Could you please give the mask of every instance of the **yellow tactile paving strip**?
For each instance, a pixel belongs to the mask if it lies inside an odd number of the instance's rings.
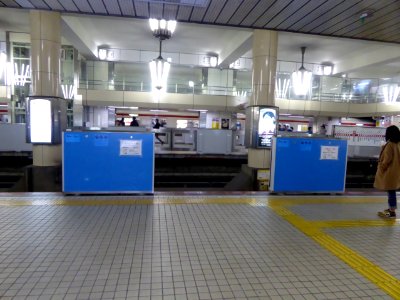
[[[380,202],[382,198],[344,198],[332,199],[334,198],[321,201],[314,199],[303,199],[299,201],[293,199],[289,199],[281,202],[277,200],[270,201],[269,205],[275,212],[319,244],[351,267],[366,278],[375,284],[395,299],[400,299],[400,280],[384,271],[383,269],[371,262],[353,250],[339,242],[324,232],[323,228],[363,226],[393,226],[399,224],[394,220],[371,220],[349,221],[308,221],[291,212],[287,207],[291,205],[330,203],[354,203],[367,202],[371,203]]]
[[[316,196],[310,197],[300,196],[290,196],[292,197],[278,196],[254,197],[244,195],[239,197],[220,196],[148,196],[120,199],[107,197],[107,199],[86,196],[79,199],[60,196],[46,199],[46,197],[39,198],[33,197],[15,197],[11,200],[4,198],[0,200],[0,206],[30,206],[40,205],[82,206],[117,205],[168,205],[191,204],[244,204],[258,206],[268,206],[275,212],[294,226],[366,278],[375,284],[389,295],[395,299],[400,299],[400,280],[386,272],[382,269],[354,251],[333,238],[328,234],[324,232],[324,228],[347,227],[374,226],[396,226],[400,224],[395,220],[346,220],[324,221],[313,221],[307,220],[296,214],[290,210],[290,206],[297,205],[335,204],[354,203],[382,203],[385,201],[383,197],[344,197],[326,196],[322,197]]]

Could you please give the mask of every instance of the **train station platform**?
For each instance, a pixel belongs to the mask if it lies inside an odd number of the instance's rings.
[[[0,193],[0,299],[251,299],[400,299],[400,222],[395,219],[386,220],[376,216],[378,211],[386,208],[386,196],[378,193],[352,193],[341,195],[271,195],[267,193],[175,193],[164,192],[153,195],[65,196],[60,193]]]

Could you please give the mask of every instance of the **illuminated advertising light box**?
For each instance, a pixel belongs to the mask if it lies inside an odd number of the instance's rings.
[[[27,110],[26,113],[26,138],[28,143],[37,144],[61,144],[61,133],[67,128],[67,121],[66,114],[67,102],[63,99],[55,97],[28,97],[26,103]]]
[[[246,108],[246,122],[245,143],[246,147],[253,148],[270,148],[272,144],[272,137],[276,136],[277,132],[277,127],[279,115],[279,111],[278,107],[272,106],[250,106]]]
[[[30,133],[31,143],[52,143],[52,120],[51,101],[47,99],[32,99],[29,103],[29,107],[30,113],[29,117],[30,129]]]
[[[257,142],[257,146],[262,148],[267,147],[271,147],[272,137],[276,135],[277,125],[277,110],[273,108],[260,108],[259,115],[257,134],[258,139]]]

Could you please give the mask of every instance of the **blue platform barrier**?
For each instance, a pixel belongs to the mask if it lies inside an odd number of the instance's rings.
[[[146,133],[108,132],[99,131],[63,132],[63,192],[68,193],[154,193],[154,133]]]
[[[277,137],[273,139],[272,152],[271,169],[270,190],[274,192],[296,192],[319,193],[342,193],[345,189],[346,168],[347,160],[347,141],[338,139],[320,138]]]

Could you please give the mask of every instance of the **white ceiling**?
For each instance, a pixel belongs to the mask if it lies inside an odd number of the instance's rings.
[[[357,65],[354,70],[348,70],[348,72],[364,77],[389,77],[398,76],[400,61],[400,45],[360,40],[319,36],[284,32],[279,32],[278,59],[285,61],[301,61],[300,46],[306,46],[305,62],[316,63],[331,62],[337,65],[341,65],[341,70],[346,71],[344,66],[349,65],[346,60],[352,61],[361,53],[365,62]],[[82,40],[83,44],[95,54],[98,45],[106,45],[112,48],[145,50],[152,51],[158,51],[158,41],[152,36],[147,20],[127,18],[108,17],[83,15],[63,14],[63,19],[73,30],[75,35]],[[192,53],[204,54],[209,53],[221,54],[226,46],[231,44],[233,39],[245,38],[251,35],[251,29],[205,25],[189,23],[179,23],[173,37],[163,43],[163,51],[169,52]],[[12,31],[29,33],[29,11],[4,8],[0,8],[0,32]],[[385,48],[388,53],[399,53],[389,58],[379,56],[380,50]],[[251,56],[251,48],[248,51],[241,56]],[[80,50],[73,40],[69,41]]]
[[[367,47],[374,45],[379,43],[369,41],[339,38],[335,38],[320,36],[294,33],[282,32],[279,35],[278,50],[278,59],[286,61],[301,61],[301,52],[300,47],[305,46],[306,47],[305,57],[305,61],[311,63],[315,63],[330,62],[336,64],[345,56],[350,53],[361,51]]]
[[[87,33],[90,35],[97,46],[103,45],[107,45],[112,48],[146,50],[147,51],[158,51],[158,40],[153,37],[147,20],[122,18],[74,15],[62,16],[65,21],[74,23],[79,22]],[[222,27],[184,23],[186,24],[178,24],[176,30],[171,39],[167,40],[163,42],[163,51],[170,52],[193,53],[203,54],[206,53],[221,53],[225,44],[238,35],[248,36],[251,31],[246,29],[220,28]]]
[[[1,8],[0,11],[0,30],[3,31],[28,32],[29,32],[29,12],[24,10],[11,9]]]

